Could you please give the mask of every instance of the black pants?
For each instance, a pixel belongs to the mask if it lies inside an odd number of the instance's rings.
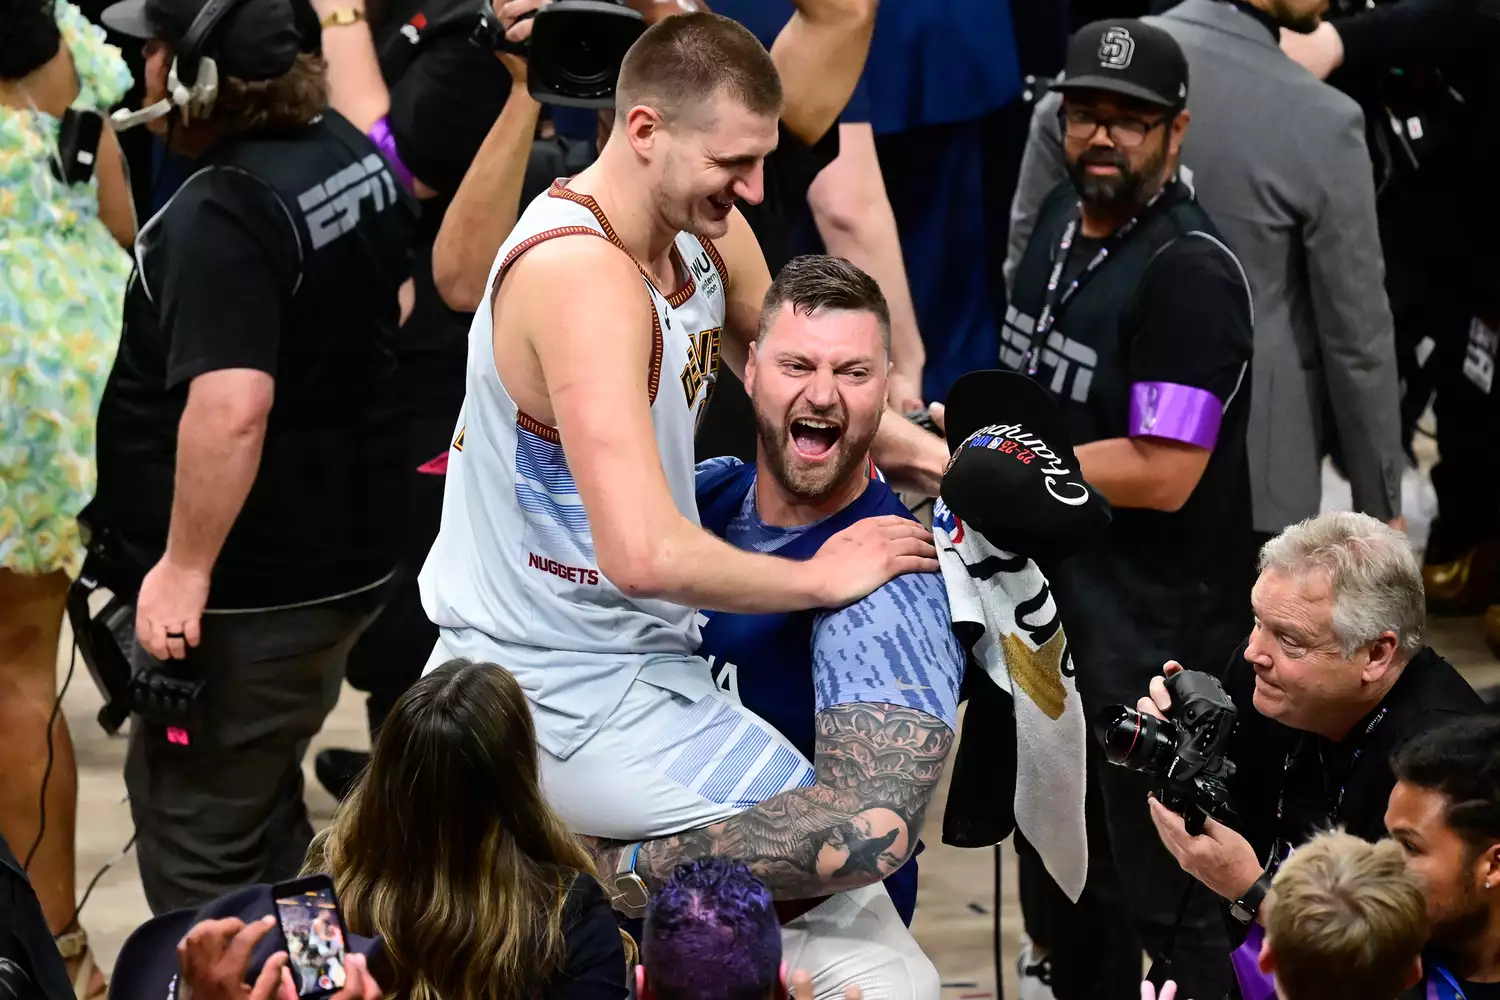
[[[1180,996],[1201,1000],[1215,1000],[1233,994],[1235,981],[1229,957],[1231,950],[1218,898],[1185,873],[1160,841],[1146,804],[1152,784],[1144,775],[1105,763],[1091,742],[1086,803],[1090,871],[1079,903],[1071,903],[1051,879],[1033,848],[1017,835],[1019,893],[1028,936],[1051,955],[1053,972],[1052,990],[1057,1000],[1137,1000],[1140,994],[1142,950],[1150,956],[1152,981],[1176,980]]]
[[[367,693],[367,711],[372,738],[397,701],[420,676],[437,640],[438,630],[427,617],[418,593],[417,578],[440,528],[445,475],[419,469],[446,453],[455,429],[457,412],[463,398],[461,386],[456,393],[411,400],[404,408],[406,433],[405,453],[404,512],[398,527],[402,534],[401,557],[389,602],[348,656],[347,679],[355,689]]]
[[[1455,313],[1449,317],[1448,328],[1438,344],[1435,360],[1438,391],[1434,406],[1441,459],[1431,472],[1440,512],[1425,557],[1429,563],[1447,562],[1473,546],[1500,533],[1500,384],[1496,339],[1500,332],[1500,315],[1485,319]]]
[[[339,599],[279,610],[204,614],[200,641],[189,662],[201,668],[205,684],[199,700],[202,721],[186,745],[169,739],[164,728],[133,716],[124,775],[137,834],[137,856],[147,902],[155,914],[198,906],[247,885],[291,879],[300,871],[313,831],[303,800],[302,761],[308,745],[336,704],[348,654],[387,596],[386,584]],[[134,638],[135,614],[125,616],[116,637],[138,671],[155,662]]]

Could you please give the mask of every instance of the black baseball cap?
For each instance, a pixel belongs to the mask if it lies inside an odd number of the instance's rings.
[[[952,385],[945,404],[945,433],[952,455],[940,489],[943,502],[957,518],[996,547],[1044,563],[1054,562],[1101,541],[1111,521],[1110,507],[1101,494],[1084,480],[1060,409],[1043,386],[1021,373],[986,369],[965,374]]]
[[[318,40],[309,36],[319,23],[307,0],[234,0],[232,9],[222,18],[203,45],[199,55],[213,57],[221,74],[247,81],[265,80],[280,77],[291,69],[299,52],[316,50]],[[123,35],[141,39],[158,39],[176,45],[180,43],[199,14],[214,0],[119,0],[104,9],[100,16],[106,27]]]
[[[1189,77],[1187,61],[1177,41],[1165,30],[1137,19],[1108,19],[1088,24],[1075,33],[1070,42],[1063,77],[1051,88],[1064,93],[1085,89],[1105,91],[1180,110],[1187,102]]]
[[[181,909],[152,918],[129,935],[117,957],[109,985],[109,1000],[174,1000],[179,994],[175,982],[179,969],[176,946],[194,926],[205,920],[238,918],[248,925],[264,917],[275,915],[272,887],[266,883],[235,891],[196,909]],[[272,954],[286,947],[274,928],[255,945],[245,982],[251,986]],[[363,954],[378,978],[378,962],[384,957],[380,939],[364,937],[345,932],[345,952]]]

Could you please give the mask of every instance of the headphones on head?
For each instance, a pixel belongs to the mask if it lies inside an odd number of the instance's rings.
[[[200,54],[215,30],[232,12],[250,0],[210,0],[196,16],[178,44],[168,77],[167,88],[171,102],[181,110],[185,123],[195,119],[204,119],[211,113],[218,94],[218,70],[215,60]]]

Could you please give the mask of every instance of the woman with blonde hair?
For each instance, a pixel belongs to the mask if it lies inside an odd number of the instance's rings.
[[[381,937],[389,971],[382,981],[391,996],[409,1000],[623,1000],[627,995],[625,942],[596,878],[590,857],[544,801],[540,785],[534,725],[524,693],[510,673],[494,665],[454,659],[421,679],[399,700],[379,732],[369,764],[325,831],[310,848],[307,870],[332,876],[350,933]]]

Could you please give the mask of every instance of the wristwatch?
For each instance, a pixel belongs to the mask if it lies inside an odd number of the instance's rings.
[[[1243,926],[1248,927],[1254,923],[1260,908],[1269,890],[1274,874],[1268,867],[1242,897],[1230,905],[1230,915]]]
[[[610,879],[606,887],[613,908],[624,916],[635,918],[643,916],[650,898],[650,894],[645,882],[634,871],[642,844],[638,842],[628,847],[622,855],[619,867]]]
[[[353,25],[365,19],[365,13],[363,9],[351,7],[339,7],[332,10],[321,19],[320,24],[322,28]]]

